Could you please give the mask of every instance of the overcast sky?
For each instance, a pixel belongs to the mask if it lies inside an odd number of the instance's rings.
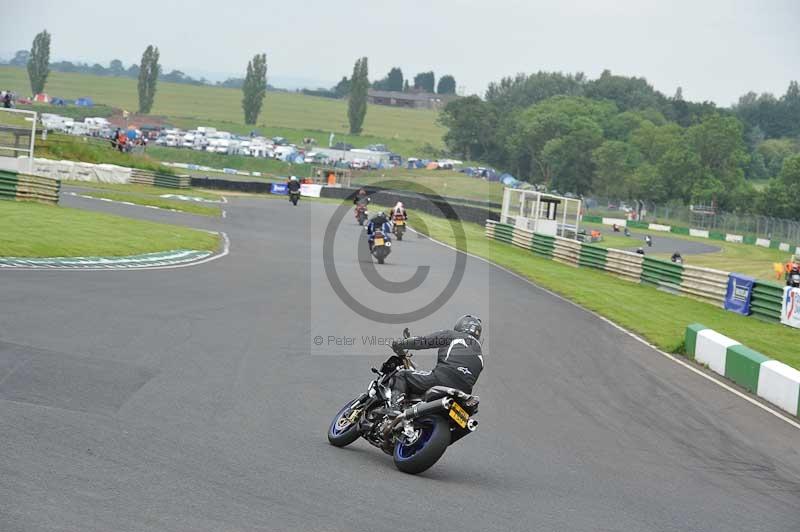
[[[371,79],[382,77],[393,66],[400,66],[407,77],[424,70],[454,74],[461,93],[483,93],[489,82],[514,73],[542,70],[581,71],[593,78],[606,68],[617,74],[645,76],[656,88],[671,96],[680,85],[687,100],[712,100],[726,107],[747,91],[784,93],[790,80],[800,78],[800,0],[658,0],[552,0],[547,2],[508,0],[301,0],[280,2],[231,0],[136,0],[129,2],[82,0],[0,0],[0,56],[8,60],[17,49],[29,48],[34,35],[44,27],[52,33],[51,58],[103,63],[119,57],[126,65],[137,61],[148,42],[160,47],[162,64],[167,70],[177,68],[190,75],[218,80],[230,76],[242,76],[248,59],[256,52],[267,52],[270,83],[286,87],[328,85],[349,74],[356,57],[368,55]]]

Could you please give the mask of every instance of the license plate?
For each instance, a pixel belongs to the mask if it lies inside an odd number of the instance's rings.
[[[449,417],[453,419],[461,428],[466,428],[469,417],[468,413],[457,403],[453,402],[452,406],[449,412]]]
[[[406,223],[405,222],[404,220],[396,220],[395,223],[395,225],[402,226]]]
[[[375,238],[374,243],[375,246],[380,246],[384,245],[384,239],[382,238]]]

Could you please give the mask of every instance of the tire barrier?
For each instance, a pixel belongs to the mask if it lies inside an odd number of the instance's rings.
[[[781,317],[783,290],[783,286],[765,281],[756,280],[754,286],[750,306],[752,311],[752,315],[766,321],[779,322]]]
[[[691,324],[685,330],[685,347],[686,355],[700,363],[708,366],[710,370],[727,378],[770,403],[795,416],[800,416],[800,371],[768,357],[700,324]]]
[[[140,184],[159,187],[179,189],[185,189],[190,187],[191,183],[191,178],[187,175],[172,175],[159,173],[152,171],[137,169],[132,169],[130,182],[136,184]]]
[[[566,264],[603,270],[629,281],[650,285],[673,294],[688,296],[722,308],[726,298],[729,278],[733,273],[712,269],[673,263],[669,261],[648,257],[632,252],[614,249],[607,249],[592,244],[536,233],[492,220],[486,220],[485,235],[489,238],[527,250],[538,256],[555,260]],[[750,303],[753,316],[773,322],[780,322],[783,294],[783,286],[772,283],[756,280]]]
[[[0,171],[0,199],[22,201],[30,201],[54,205],[59,203],[60,189],[60,180],[43,177],[39,177],[6,171]]]

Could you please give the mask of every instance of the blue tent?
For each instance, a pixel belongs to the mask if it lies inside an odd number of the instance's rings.
[[[511,174],[505,173],[500,176],[500,181],[503,185],[511,187],[515,187],[517,185],[518,181]]]
[[[66,103],[64,99],[59,97],[56,97],[52,98],[51,103],[53,105],[57,105],[62,106],[66,105]]]
[[[75,104],[76,106],[87,107],[91,107],[93,106],[93,102],[91,98],[87,97],[82,97],[75,100]]]

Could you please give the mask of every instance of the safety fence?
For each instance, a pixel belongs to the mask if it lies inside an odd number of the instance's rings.
[[[566,264],[606,271],[629,281],[650,285],[667,292],[687,296],[707,302],[716,306],[723,307],[728,289],[730,272],[675,263],[622,250],[604,248],[588,243],[536,233],[492,220],[486,220],[486,237],[528,250],[538,256],[553,259]],[[780,321],[784,288],[777,284],[755,280],[750,305],[753,316],[769,321]]]
[[[0,171],[0,199],[23,201],[31,201],[50,204],[57,204],[59,200],[60,190],[60,181],[53,179],[33,176],[6,171]]]
[[[705,229],[700,229],[678,226],[658,224],[620,218],[606,217],[590,215],[583,215],[582,222],[593,223],[653,231],[666,232],[713,240],[752,245],[775,249],[800,256],[800,246],[795,245],[775,239],[758,238],[752,235],[729,233]]]
[[[130,182],[136,184],[140,184],[160,187],[182,189],[189,188],[191,184],[191,178],[187,175],[176,175],[164,174],[146,170],[138,169],[132,169]]]

